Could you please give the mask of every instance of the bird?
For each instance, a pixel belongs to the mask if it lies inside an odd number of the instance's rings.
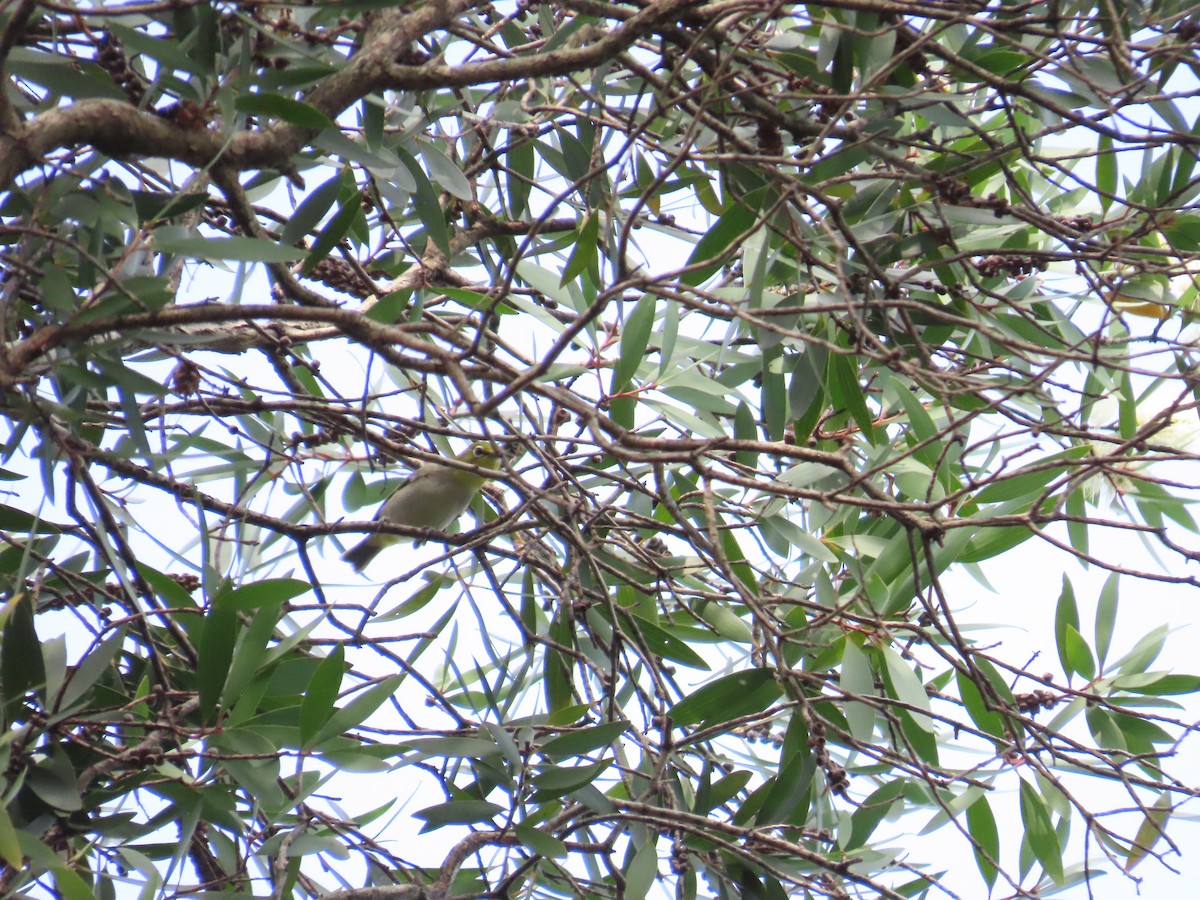
[[[436,462],[425,463],[402,482],[376,513],[373,521],[444,531],[467,509],[479,490],[501,463],[500,451],[489,441],[476,441],[465,451],[454,457],[457,461],[475,466],[484,471],[476,472]],[[374,533],[343,554],[342,559],[349,563],[360,574],[382,549],[404,539],[396,534]]]

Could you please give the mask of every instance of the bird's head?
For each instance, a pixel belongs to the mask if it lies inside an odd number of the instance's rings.
[[[457,460],[494,471],[500,467],[502,456],[498,447],[490,441],[475,441],[464,451],[456,456]]]

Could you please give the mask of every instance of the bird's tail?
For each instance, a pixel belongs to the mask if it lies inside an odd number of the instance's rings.
[[[355,571],[361,573],[369,563],[382,549],[372,537],[368,537],[343,554],[342,558],[352,566]]]

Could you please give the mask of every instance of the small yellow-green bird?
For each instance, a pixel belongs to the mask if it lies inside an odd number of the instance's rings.
[[[445,530],[466,510],[482,486],[500,465],[501,457],[497,447],[488,441],[478,441],[454,458],[461,462],[474,465],[487,472],[474,472],[439,463],[425,463],[408,477],[383,504],[374,519],[417,528]],[[395,534],[376,533],[370,535],[342,556],[358,572],[362,572],[367,565],[382,549],[405,539]]]

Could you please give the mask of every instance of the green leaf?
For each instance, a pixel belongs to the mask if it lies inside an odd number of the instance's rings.
[[[573,298],[566,285],[561,284],[556,274],[531,262],[527,257],[516,263],[516,272],[531,288],[544,294],[555,301],[559,305],[569,307],[573,305]]]
[[[956,669],[955,675],[960,697],[973,723],[984,732],[1002,741],[1007,738],[1003,720],[999,714],[987,708],[981,691],[965,672]]]
[[[1095,627],[1095,644],[1098,667],[1102,672],[1115,628],[1118,604],[1119,586],[1119,574],[1113,571],[1107,579],[1101,591],[1097,609]]]
[[[1079,616],[1073,586],[1065,573],[1062,578],[1062,588],[1056,609],[1055,622],[1055,638],[1060,662],[1066,675],[1070,677],[1076,670],[1071,667],[1070,657],[1067,644],[1067,632],[1068,628],[1074,629],[1078,634],[1079,624]]]
[[[1048,810],[1042,798],[1033,785],[1022,779],[1020,783],[1020,810],[1025,832],[1025,839],[1035,858],[1039,861],[1046,872],[1056,883],[1061,883],[1063,879],[1062,851],[1057,834],[1052,825]]]
[[[1035,532],[1023,525],[999,527],[987,527],[982,519],[976,536],[972,538],[968,545],[960,554],[957,561],[964,564],[978,563],[997,557],[1013,549],[1031,538]]]
[[[763,351],[761,358],[761,398],[762,416],[768,440],[782,440],[789,415],[789,402],[784,367],[783,348],[778,346]]]
[[[1032,500],[1047,494],[1049,485],[1069,472],[1072,467],[1056,462],[1061,459],[1074,460],[1087,456],[1088,448],[1080,447],[1065,451],[1002,476],[996,476],[994,480],[976,493],[975,500],[979,505],[1018,500]]]
[[[1107,212],[1116,197],[1118,184],[1117,173],[1117,162],[1111,137],[1107,135],[1101,135],[1098,141],[1096,159],[1096,175],[1100,206],[1102,211]]]
[[[499,815],[506,812],[506,808],[487,801],[464,799],[431,806],[413,813],[413,817],[424,822],[421,833],[425,833],[447,825],[470,824],[490,821]]]
[[[1118,399],[1118,421],[1120,433],[1122,440],[1132,440],[1139,427],[1137,398],[1128,371],[1123,371],[1120,377]]]
[[[95,895],[90,887],[80,876],[77,872],[65,865],[54,867],[53,871],[55,884],[58,896],[65,900],[95,900]]]
[[[851,817],[851,832],[845,847],[849,852],[867,846],[867,841],[881,821],[886,817],[896,801],[903,794],[906,784],[905,780],[899,778],[889,782],[876,790],[861,803]]]
[[[867,441],[873,445],[876,441],[874,430],[874,417],[868,409],[863,391],[859,381],[855,359],[842,353],[831,353],[828,362],[828,380],[827,385],[831,401],[835,407],[848,410]]]
[[[913,437],[924,446],[914,451],[914,455],[929,469],[935,469],[939,463],[939,447],[943,442],[941,430],[937,427],[929,413],[915,395],[903,384],[895,380],[890,386],[900,400],[905,412]]]
[[[341,191],[342,200],[338,211],[320,231],[304,259],[301,271],[308,273],[321,261],[325,259],[331,252],[363,218],[362,201],[356,187],[351,192]]]
[[[699,815],[704,815],[712,810],[720,807],[742,792],[753,776],[749,771],[741,770],[731,773],[706,788],[707,782],[702,782],[700,788],[697,792],[692,812]]]
[[[1169,626],[1160,626],[1141,638],[1132,650],[1116,662],[1114,666],[1123,674],[1139,674],[1145,672],[1158,656],[1170,631]]]
[[[573,699],[572,661],[571,657],[554,647],[545,650],[543,682],[548,711],[552,713],[563,709],[570,705]],[[558,646],[572,647],[574,643],[574,634],[569,607],[561,607],[551,623],[550,636]]]
[[[925,763],[935,768],[940,766],[937,734],[933,731],[927,730],[922,723],[918,723],[917,717],[904,710],[897,714],[905,739],[919,758]]]
[[[7,862],[14,872],[23,869],[23,857],[17,833],[14,827],[6,806],[0,803],[0,858]]]
[[[773,670],[754,668],[727,675],[710,682],[676,704],[667,713],[677,726],[728,721],[735,718],[764,710],[781,696],[782,690],[775,678]]]
[[[612,764],[612,760],[605,760],[594,764],[570,767],[548,766],[539,767],[540,771],[530,777],[530,783],[536,792],[532,802],[541,803],[575,791],[584,786],[593,784]]]
[[[1086,557],[1090,551],[1090,536],[1088,524],[1085,520],[1086,516],[1086,498],[1084,489],[1080,488],[1070,492],[1067,496],[1067,512],[1068,516],[1067,527],[1071,547],[1082,557]]]
[[[761,826],[776,824],[803,824],[807,819],[811,803],[812,787],[817,768],[816,758],[806,750],[793,753],[774,778],[756,817],[756,822]]]
[[[510,216],[514,219],[521,219],[528,210],[528,203],[531,186],[535,182],[534,165],[534,142],[530,140],[514,140],[508,147],[506,176],[507,184],[507,195]]]
[[[966,810],[967,825],[977,866],[990,891],[994,887],[998,874],[997,863],[1000,858],[1000,841],[995,818],[986,795],[979,796]]]
[[[1166,826],[1173,811],[1170,794],[1163,793],[1147,811],[1135,837],[1133,846],[1128,851],[1124,870],[1127,874],[1161,841],[1165,833]]]
[[[1095,663],[1091,650],[1086,641],[1074,626],[1068,625],[1065,632],[1064,639],[1067,661],[1070,666],[1070,671],[1076,672],[1089,682],[1095,677]]]
[[[571,181],[580,184],[585,184],[592,178],[590,173],[592,162],[591,153],[584,143],[569,132],[561,128],[557,133],[561,148],[562,173]]]
[[[60,534],[71,530],[69,526],[56,524],[40,517],[7,505],[0,505],[0,528],[7,532],[18,532],[28,534]]]
[[[335,175],[307,194],[304,199],[289,218],[280,235],[280,245],[291,245],[297,243],[319,223],[333,206],[341,192],[349,190],[354,184],[352,175],[347,171]]]
[[[639,634],[649,652],[653,654],[689,667],[706,671],[711,668],[708,662],[686,643],[655,623],[636,615],[633,617]]]
[[[58,709],[70,708],[75,702],[94,686],[105,673],[114,669],[114,660],[121,649],[127,635],[126,628],[117,628],[111,637],[90,653],[76,666],[59,699]]]
[[[741,589],[757,597],[760,592],[755,570],[749,563],[736,534],[732,529],[721,531],[721,544],[734,576],[739,580]],[[748,626],[739,619],[741,629],[734,627],[730,635],[736,639],[742,634],[747,633],[746,640],[750,639]],[[732,612],[731,606],[727,604],[709,604],[709,606],[718,606],[727,611]]]
[[[296,248],[283,246],[271,241],[255,238],[235,236],[226,238],[156,238],[155,247],[159,252],[197,259],[214,260],[227,260],[243,262],[288,263],[297,261],[304,256],[304,251]]]
[[[115,37],[119,39],[126,53],[131,56],[146,56],[169,69],[196,75],[207,74],[207,68],[197,64],[197,60],[185,52],[179,41],[151,35],[110,20],[106,22],[106,28]]]
[[[220,591],[213,601],[205,618],[199,646],[199,656],[197,674],[200,714],[203,721],[211,722],[231,667],[234,647],[239,633],[238,610],[232,591]]]
[[[404,758],[404,762],[410,764],[432,759],[446,758],[483,760],[496,753],[496,745],[494,741],[471,737],[448,737],[442,738],[421,739],[408,741],[405,745],[413,752]]]
[[[128,99],[110,75],[93,62],[77,58],[73,55],[44,53],[29,48],[15,47],[10,53],[7,67],[12,76],[43,86],[53,94],[78,100],[90,98],[116,100],[128,103]]]
[[[325,726],[331,718],[346,670],[343,646],[339,642],[321,662],[304,692],[300,712],[300,733],[302,748],[311,749],[311,741]]]
[[[656,306],[656,298],[652,295],[647,294],[640,299],[626,320],[622,332],[620,344],[620,355],[614,366],[611,387],[613,394],[621,391],[630,381],[640,365],[646,351],[654,321]]]
[[[285,122],[305,128],[321,130],[335,127],[335,123],[322,112],[310,104],[277,94],[263,93],[248,93],[237,96],[234,108],[243,113],[277,118]]]
[[[417,141],[420,151],[420,157],[432,182],[438,187],[464,203],[470,203],[474,198],[472,184],[459,166],[431,141]]]
[[[450,235],[446,220],[446,215],[440,204],[437,192],[421,166],[411,154],[399,147],[394,149],[400,160],[408,170],[415,182],[414,206],[417,216],[431,239],[444,254],[451,255]]]
[[[425,572],[420,576],[426,583],[419,588],[402,603],[376,617],[373,621],[380,622],[394,621],[415,614],[429,605],[453,580],[450,576],[438,573]]]
[[[1122,751],[1127,749],[1127,743],[1113,717],[1107,710],[1090,705],[1086,710],[1085,717],[1090,730],[1098,745],[1108,751]]]
[[[853,87],[854,59],[854,49],[857,43],[848,32],[837,30],[835,40],[835,46],[830,74],[830,83],[835,93],[842,94],[849,94]]]
[[[864,653],[852,640],[846,639],[844,645],[842,661],[843,665],[839,680],[841,689],[845,695],[863,697],[876,697],[875,676]],[[870,742],[873,735],[876,718],[876,711],[873,705],[861,701],[848,699],[843,701],[846,716],[852,735],[859,741]]]
[[[631,726],[625,722],[611,722],[584,728],[562,734],[548,740],[539,748],[546,757],[563,758],[587,754],[601,747],[609,746]]]
[[[26,771],[25,783],[37,797],[60,814],[74,812],[83,809],[83,801],[75,779],[75,772],[68,759],[63,754],[56,754]]]
[[[579,228],[574,247],[563,273],[560,284],[565,285],[587,271],[591,266],[595,265],[598,255],[597,241],[599,236],[600,218],[597,213],[591,212]]]
[[[222,692],[222,702],[231,708],[243,694],[255,674],[266,663],[266,649],[279,621],[283,600],[263,605],[255,614],[250,624],[242,634],[236,647],[231,667]]]
[[[932,719],[926,715],[922,715],[920,711],[932,713],[928,695],[923,685],[908,664],[891,648],[884,646],[879,651],[885,662],[889,682],[896,698],[913,707],[907,711],[917,726],[931,735],[935,730]]]
[[[743,197],[727,200],[725,209],[717,220],[696,244],[687,262],[688,271],[679,278],[685,285],[696,286],[711,276],[738,245],[738,241],[754,227],[766,196],[766,188],[762,187]]]
[[[203,193],[180,193],[138,190],[129,192],[138,216],[139,223],[144,225],[168,217],[177,217],[203,206],[207,200],[207,195]]]
[[[659,879],[657,866],[656,831],[648,831],[647,838],[644,842],[631,841],[629,846],[632,857],[625,869],[625,888],[623,895],[626,900],[642,900],[647,897]]]
[[[565,858],[568,854],[566,846],[563,842],[541,830],[525,824],[519,823],[513,827],[517,837],[523,844],[537,855],[544,858]]]
[[[747,644],[752,643],[754,639],[752,630],[746,622],[730,609],[727,604],[719,601],[703,600],[697,604],[696,611],[700,618],[712,627],[717,634],[731,642]]]
[[[1169,674],[1161,673],[1140,673],[1115,679],[1113,683],[1114,688],[1140,694],[1158,696],[1185,694],[1200,692],[1200,676],[1177,674]]]
[[[252,612],[264,607],[275,606],[303,595],[312,589],[312,585],[306,581],[289,578],[278,578],[249,583],[230,590],[228,600],[239,612]]]

